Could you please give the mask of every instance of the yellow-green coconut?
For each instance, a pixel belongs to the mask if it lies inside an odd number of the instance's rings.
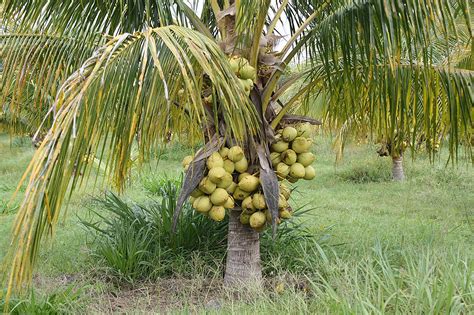
[[[260,211],[257,211],[250,216],[249,223],[251,227],[255,229],[260,228],[264,226],[266,222],[266,217],[264,213]]]
[[[218,222],[222,221],[225,217],[225,208],[222,206],[214,206],[210,209],[209,213],[209,217],[213,220]]]
[[[306,167],[307,166],[311,165],[314,162],[315,158],[314,154],[310,152],[304,152],[306,153],[302,153],[298,154],[297,158],[297,162],[301,164]]]
[[[259,178],[255,176],[251,175],[243,177],[243,178],[239,183],[238,185],[241,190],[248,192],[252,192],[256,190],[258,188],[259,184]]]
[[[289,174],[292,178],[301,179],[299,178],[304,178],[305,174],[305,168],[302,164],[298,163],[294,163],[296,164],[291,165]]]
[[[209,170],[215,167],[222,167],[224,166],[224,162],[222,157],[221,156],[218,152],[213,152],[208,158],[206,164]]]
[[[307,166],[305,169],[305,174],[304,179],[306,180],[310,180],[314,179],[316,175],[315,170],[312,166]]]
[[[193,203],[193,208],[202,213],[208,212],[212,207],[213,206],[208,196],[200,196],[195,199]]]
[[[252,202],[254,207],[259,210],[262,210],[266,208],[266,204],[265,200],[264,195],[259,193],[255,193],[252,197]]]
[[[234,146],[230,148],[227,156],[231,161],[236,162],[240,161],[243,157],[244,159],[244,154],[243,149],[239,146]]]
[[[290,126],[288,126],[284,128],[282,132],[282,137],[286,142],[290,142],[294,140],[297,136],[297,130],[294,128]]]
[[[216,188],[216,184],[213,182],[206,176],[201,181],[199,185],[199,189],[206,194],[211,194]]]
[[[236,171],[240,173],[246,172],[248,169],[248,162],[246,158],[244,156],[242,159],[234,163],[235,168],[235,172]]]
[[[297,162],[297,154],[291,149],[289,149],[281,153],[281,160],[286,164],[290,166]]]

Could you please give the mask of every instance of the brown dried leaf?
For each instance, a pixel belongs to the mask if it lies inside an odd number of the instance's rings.
[[[278,203],[279,197],[279,186],[278,179],[275,173],[271,167],[271,164],[269,160],[269,152],[261,145],[257,145],[257,151],[260,162],[260,179],[266,203],[269,210],[271,214],[272,220],[272,225],[273,237],[277,236],[276,235],[277,225],[277,221],[279,213]]]
[[[184,203],[188,198],[194,189],[198,186],[200,181],[204,178],[206,170],[206,160],[211,154],[219,149],[222,143],[223,138],[214,135],[210,141],[202,148],[197,152],[195,158],[190,164],[185,176],[182,188],[179,196],[177,202],[173,217],[173,231],[177,230],[176,229],[177,223],[182,207]]]

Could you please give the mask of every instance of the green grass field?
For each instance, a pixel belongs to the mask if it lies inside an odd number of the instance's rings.
[[[406,157],[405,166],[407,181],[403,183],[391,182],[390,177],[391,161],[376,155],[374,146],[364,145],[348,147],[342,164],[335,165],[329,138],[317,137],[315,145],[317,178],[313,181],[300,184],[292,204],[307,204],[314,209],[305,219],[314,233],[324,234],[324,245],[318,250],[307,251],[302,257],[312,272],[308,274],[277,273],[268,278],[268,290],[260,290],[239,299],[219,287],[222,269],[216,267],[216,274],[200,273],[199,256],[204,253],[196,253],[196,273],[194,277],[175,277],[162,279],[156,282],[121,285],[110,281],[90,252],[89,245],[91,237],[78,221],[90,217],[90,209],[96,207],[91,201],[93,196],[100,195],[104,188],[90,185],[74,195],[68,208],[68,215],[58,227],[54,238],[45,243],[34,278],[34,295],[25,300],[17,299],[18,310],[39,312],[42,307],[48,311],[87,312],[154,312],[285,313],[458,313],[467,314],[474,311],[474,184],[472,167],[464,162],[454,167],[446,165],[445,154],[431,165],[427,156],[419,155],[415,161]],[[0,258],[4,255],[9,243],[9,233],[20,198],[8,203],[34,151],[27,140],[11,139],[3,133],[0,137],[0,251]],[[145,165],[142,171],[134,170],[132,183],[125,193],[126,198],[136,201],[147,201],[147,179],[154,176],[180,176],[180,159],[189,152],[183,147],[174,147],[157,162]],[[278,295],[273,293],[272,283],[286,283],[284,292]],[[304,289],[292,284],[304,281]],[[279,270],[279,261],[274,261],[275,270]]]

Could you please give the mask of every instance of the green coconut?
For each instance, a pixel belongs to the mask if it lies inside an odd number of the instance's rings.
[[[228,209],[233,209],[235,206],[235,202],[232,196],[229,196],[229,197],[226,201],[223,206]]]
[[[234,163],[235,169],[235,171],[240,172],[238,173],[243,173],[247,171],[248,169],[248,162],[246,158],[245,157],[240,160]]]
[[[253,208],[254,209],[242,209],[242,213],[244,213],[250,215],[257,211],[257,210]]]
[[[211,194],[216,188],[216,184],[213,182],[206,176],[201,181],[199,185],[199,189],[206,194]]]
[[[215,167],[222,167],[224,166],[224,162],[222,157],[221,156],[218,152],[213,152],[208,158],[206,163],[209,170]]]
[[[286,198],[281,192],[279,196],[278,207],[281,208],[279,209],[288,207],[288,203]]]
[[[259,193],[255,193],[252,197],[252,202],[254,207],[257,209],[261,210],[266,208],[266,204],[265,200],[264,195]]]
[[[221,188],[216,188],[212,194],[210,195],[210,199],[213,204],[217,206],[221,206],[225,204],[225,203],[229,197],[229,195],[225,189]]]
[[[281,183],[280,186],[280,193],[284,196],[286,200],[289,200],[291,192],[291,191],[285,184]]]
[[[247,176],[251,176],[252,175],[246,172],[243,173],[241,173],[238,177],[238,182],[240,182],[243,178]]]
[[[219,153],[223,159],[226,159],[229,151],[229,148],[225,147],[221,147],[221,150],[220,148]]]
[[[243,80],[244,90],[248,95],[252,89],[254,85],[253,81],[250,79],[246,79],[248,80]]]
[[[239,146],[234,146],[230,148],[227,156],[228,158],[229,159],[234,162],[237,162],[244,158],[244,154],[243,149]]]
[[[307,166],[311,165],[314,162],[315,158],[314,154],[310,152],[304,152],[306,153],[302,153],[298,154],[297,158],[297,162],[301,164],[306,167]]]
[[[268,209],[264,210],[263,213],[264,213],[266,218],[266,222],[272,222],[272,220],[271,211]]]
[[[232,174],[234,172],[235,168],[234,162],[230,161],[232,160],[226,159],[224,161],[224,168],[228,174],[229,173]]]
[[[292,216],[291,212],[289,210],[285,209],[281,210],[280,209],[279,214],[280,218],[285,219],[290,219]]]
[[[305,137],[309,137],[311,134],[312,128],[310,123],[300,123],[296,125],[297,135],[298,136]]]
[[[250,216],[249,223],[251,227],[255,229],[260,228],[264,226],[266,222],[266,217],[264,213],[260,211],[257,211]]]
[[[277,152],[272,152],[270,155],[270,159],[272,163],[273,168],[274,167],[279,163],[282,161],[281,158],[281,153]]]
[[[195,199],[193,203],[193,208],[197,210],[196,211],[203,213],[207,212],[212,208],[212,204],[210,198],[207,196],[200,196]]]
[[[209,213],[209,217],[213,220],[218,222],[222,221],[225,217],[225,208],[222,206],[214,206],[210,209]]]
[[[235,73],[238,73],[239,69],[239,62],[238,58],[233,57],[229,59],[229,62],[231,70]]]
[[[293,140],[292,145],[291,149],[292,148],[296,153],[303,153],[308,152],[308,151],[311,146],[312,142],[311,140],[304,137],[297,137]]]
[[[247,210],[255,210],[255,206],[254,208],[253,203],[252,196],[249,196],[242,200],[242,201],[241,205],[242,209]]]
[[[248,197],[250,193],[242,190],[238,187],[237,187],[234,192],[233,195],[235,200],[243,200],[247,197]]]
[[[183,158],[185,159],[182,160],[182,164],[183,168],[185,168],[193,161],[194,157],[190,155]]]
[[[226,172],[224,176],[219,183],[216,184],[217,188],[222,188],[227,189],[233,182],[233,178],[231,174],[227,173]]]
[[[248,225],[250,221],[250,216],[251,216],[250,214],[242,213],[240,215],[240,220],[241,224],[246,225]]]
[[[312,166],[307,166],[305,169],[305,174],[304,179],[306,180],[310,180],[314,179],[316,175],[315,170]]]
[[[196,197],[190,196],[189,199],[189,203],[192,204],[193,204],[196,199]]]
[[[281,160],[286,164],[290,166],[297,162],[297,154],[291,149],[289,149],[281,153]]]
[[[305,168],[302,164],[298,163],[294,163],[290,168],[290,172],[289,173],[292,178],[300,179],[305,177]]]
[[[195,198],[196,198],[203,195],[204,193],[202,191],[197,188],[191,192],[190,196],[191,196]]]
[[[235,191],[238,186],[235,182],[232,182],[226,189],[226,191],[230,194],[234,194]]]
[[[290,167],[286,164],[282,162],[276,166],[276,174],[281,178],[286,178],[288,175],[290,171]]]
[[[239,70],[239,74],[240,78],[244,79],[248,79],[252,80],[252,81],[256,79],[256,69],[250,65],[248,64],[246,65],[245,65]]]
[[[288,126],[284,128],[282,132],[282,137],[284,141],[289,142],[293,141],[297,136],[297,130],[294,128],[290,126]]]
[[[210,169],[208,175],[209,179],[216,184],[220,183],[224,177],[228,174],[224,168],[222,167],[214,167]]]
[[[244,191],[251,192],[255,191],[258,187],[260,182],[258,177],[251,175],[247,176],[245,176],[239,183],[238,185],[240,189]]]
[[[277,152],[279,153],[283,152],[288,149],[289,145],[288,142],[282,141],[277,141],[271,145],[271,149],[273,152]]]

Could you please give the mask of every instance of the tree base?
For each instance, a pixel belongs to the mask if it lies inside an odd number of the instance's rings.
[[[225,286],[233,286],[253,284],[259,284],[262,280],[262,273],[260,259],[260,248],[259,233],[248,226],[241,224],[239,219],[240,211],[232,210],[231,209],[229,217],[228,237],[227,256],[226,266],[224,280]]]
[[[394,181],[404,181],[405,177],[403,167],[403,157],[401,156],[399,157],[392,157],[392,176]]]

